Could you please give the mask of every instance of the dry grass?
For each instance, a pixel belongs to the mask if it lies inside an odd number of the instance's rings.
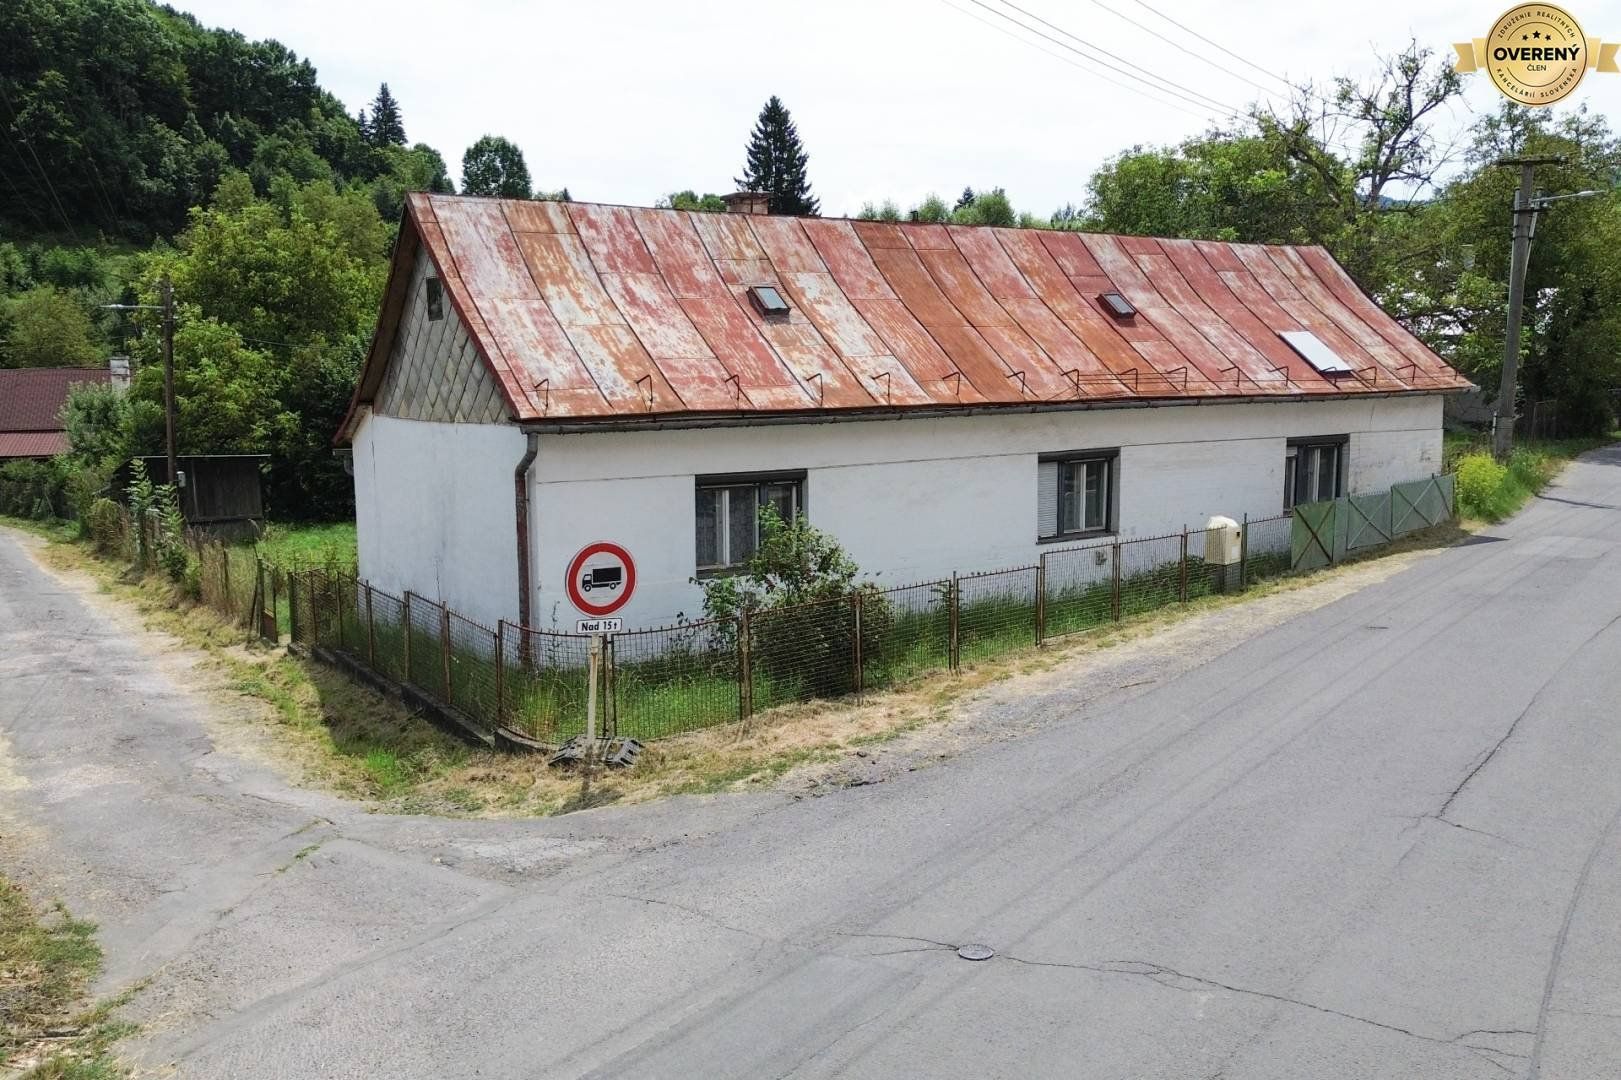
[[[87,987],[101,966],[101,952],[94,939],[95,925],[71,918],[59,905],[41,912],[17,886],[0,876],[0,1075],[14,1075],[35,1080],[107,1080],[126,1075],[109,1054],[109,1047],[129,1030],[110,1018],[122,1000],[84,1008]]]
[[[101,592],[135,606],[148,626],[195,650],[194,679],[218,694],[227,714],[243,719],[264,738],[240,744],[228,728],[215,734],[238,752],[251,753],[291,773],[295,780],[374,802],[381,811],[488,817],[548,815],[613,802],[640,802],[676,794],[710,793],[764,788],[797,771],[812,772],[872,745],[920,730],[954,715],[960,701],[990,685],[1074,662],[1084,655],[1152,635],[1199,613],[1323,583],[1344,574],[1349,588],[1360,563],[1379,556],[1449,545],[1469,534],[1453,525],[1406,536],[1389,548],[1314,574],[1262,583],[1241,594],[1218,594],[1146,613],[1073,637],[999,656],[952,676],[938,671],[897,690],[868,695],[863,703],[847,700],[781,707],[744,722],[651,742],[634,770],[596,770],[587,786],[578,773],[548,768],[540,756],[505,754],[471,748],[435,729],[426,719],[318,662],[248,642],[244,630],[183,599],[169,583],[153,578],[135,579],[76,544],[56,542],[39,548],[45,563],[71,576],[87,574]]]

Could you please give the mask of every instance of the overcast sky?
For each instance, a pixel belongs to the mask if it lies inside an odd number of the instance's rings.
[[[1484,36],[1508,0],[1368,0],[1351,4],[1243,0],[1014,0],[1025,16],[997,0],[845,0],[702,3],[479,0],[417,4],[400,0],[170,0],[208,24],[234,28],[253,38],[274,37],[317,65],[322,84],[356,112],[386,80],[402,106],[408,137],[439,149],[457,176],[463,150],[483,133],[505,134],[522,148],[537,188],[568,187],[576,199],[648,205],[671,190],[731,191],[742,166],[743,146],[761,104],[774,92],[789,106],[810,156],[810,176],[825,215],[854,214],[864,202],[894,198],[904,209],[932,191],[951,199],[965,186],[1005,186],[1016,207],[1045,215],[1061,204],[1083,200],[1085,180],[1101,162],[1133,144],[1173,143],[1206,129],[1221,109],[1286,93],[1274,75],[1296,80],[1367,73],[1376,51],[1399,50],[1411,36],[1449,57],[1451,43]],[[1001,11],[1078,50],[1083,46],[1035,17],[1094,46],[1116,66],[1163,79],[1156,92],[995,16]],[[1621,75],[1589,73],[1564,107],[1584,103],[1595,112],[1621,116]],[[1621,39],[1621,14],[1614,1],[1567,4],[1589,35]],[[1499,99],[1484,75],[1468,75],[1465,105],[1444,123],[1460,127]],[[1210,40],[1193,38],[1156,11]]]

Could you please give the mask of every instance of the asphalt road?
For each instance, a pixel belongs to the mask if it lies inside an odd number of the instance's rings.
[[[34,565],[11,535],[0,536],[0,736],[0,797],[9,863],[102,920],[111,961],[108,988],[148,978],[132,1009],[144,1027],[130,1054],[188,1077],[557,1077],[1614,1078],[1621,1062],[1621,449],[1589,456],[1516,520],[1350,596],[1290,620],[1147,690],[1044,695],[1038,731],[900,778],[811,800],[760,795],[601,811],[536,823],[447,823],[379,816],[289,786],[224,745],[209,704]],[[956,955],[969,942],[996,951],[982,962]]]

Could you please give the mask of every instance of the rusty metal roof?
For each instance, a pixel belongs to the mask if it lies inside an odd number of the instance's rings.
[[[586,421],[697,415],[741,415],[1166,400],[1430,392],[1471,385],[1372,301],[1322,247],[1270,246],[1024,229],[771,216],[417,194],[410,195],[387,297],[355,404],[369,403],[380,381],[416,252],[425,250],[518,421]],[[1354,369],[1350,375],[1322,375],[1278,336],[1308,329]],[[791,305],[786,317],[764,318],[746,295],[756,285],[774,285]],[[1138,310],[1134,318],[1117,320],[1097,298],[1118,291]]]

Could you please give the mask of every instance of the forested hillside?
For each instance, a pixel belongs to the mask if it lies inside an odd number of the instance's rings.
[[[346,512],[349,487],[329,445],[371,327],[396,221],[407,190],[453,190],[443,157],[428,145],[408,145],[402,108],[384,85],[367,117],[350,115],[318,82],[315,69],[288,47],[200,26],[191,16],[140,0],[20,0],[0,7],[0,164],[7,182],[0,209],[0,366],[99,365],[114,351],[132,354],[139,374],[127,408],[126,439],[110,443],[109,456],[155,451],[161,444],[160,379],[152,317],[105,310],[105,303],[155,302],[157,280],[171,276],[180,310],[176,348],[181,451],[260,450],[273,454],[268,493],[279,516],[323,517]]]

